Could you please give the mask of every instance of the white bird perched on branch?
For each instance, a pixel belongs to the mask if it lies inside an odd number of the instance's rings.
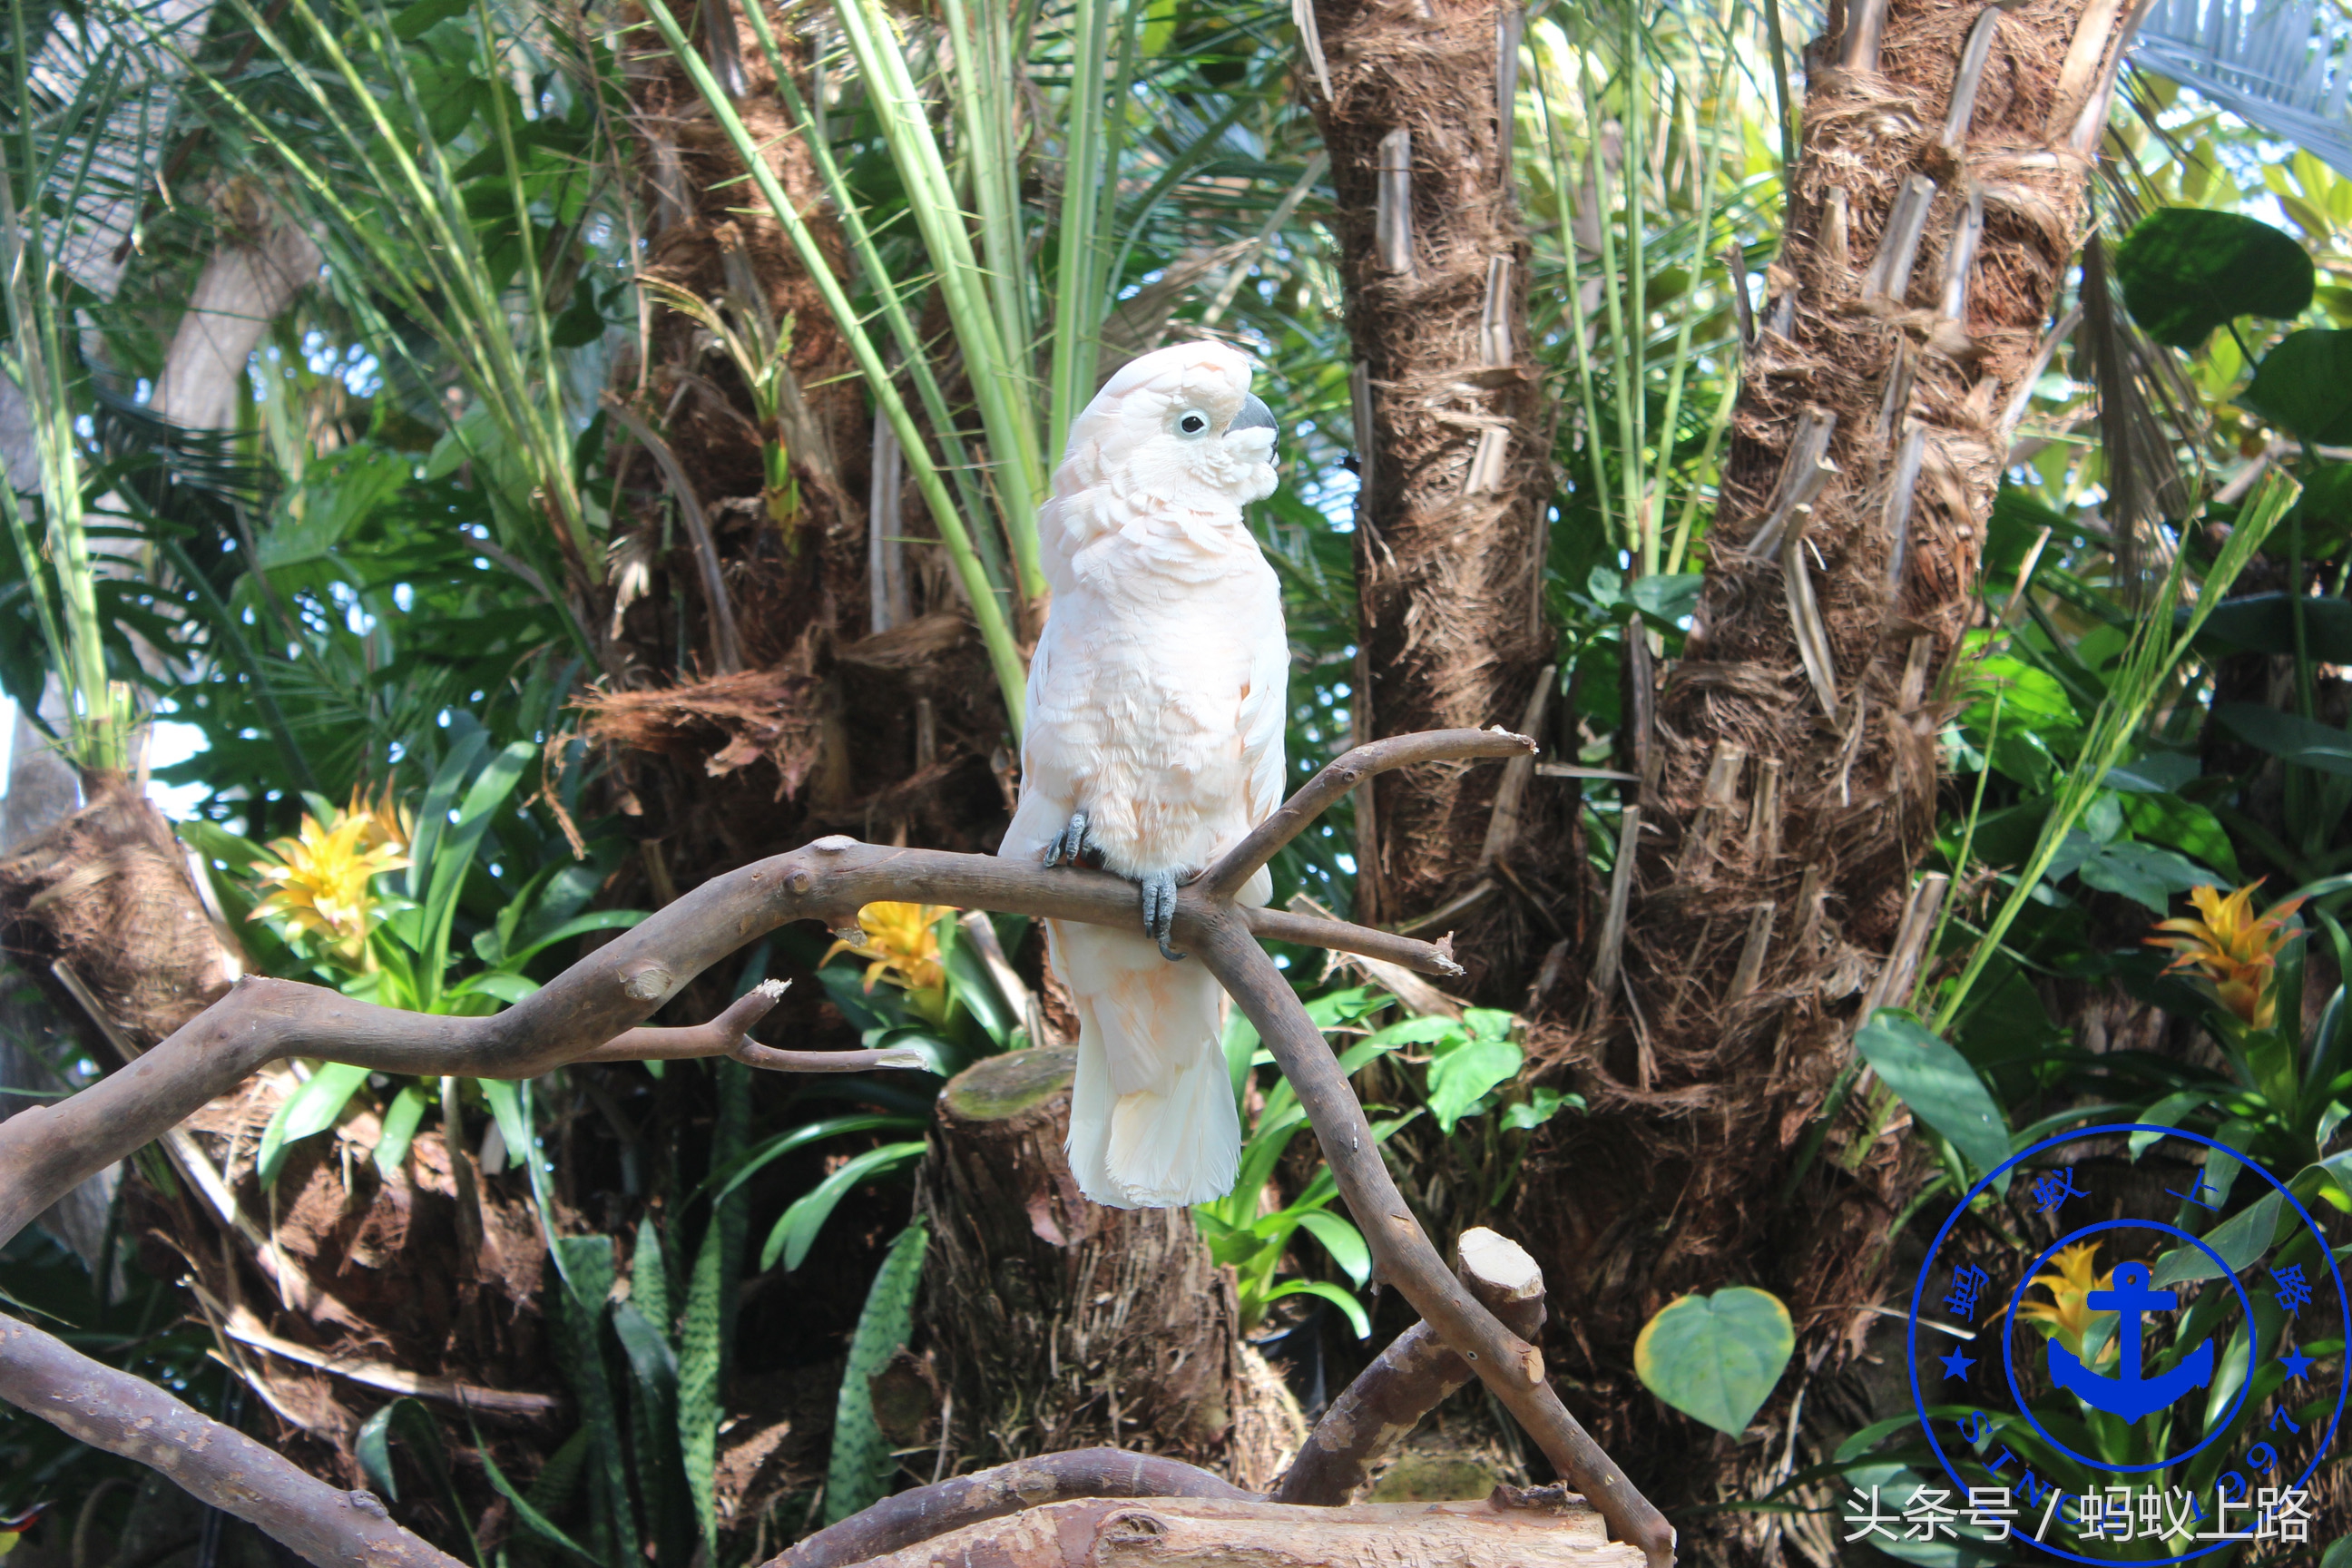
[[[1158,350],[1122,367],[1077,417],[1039,522],[1041,551],[1054,599],[1030,668],[1019,806],[999,855],[1057,864],[1095,863],[1140,886],[1143,933],[1049,921],[1052,963],[1071,991],[1081,1025],[1068,1154],[1081,1188],[1092,1201],[1120,1207],[1171,1207],[1223,1195],[1236,1176],[1241,1129],[1221,1041],[1223,993],[1213,976],[1168,947],[1177,890],[1275,810],[1282,796],[1288,651],[1277,581],[1244,522],[1244,507],[1273,491],[1276,420],[1250,389],[1250,363],[1232,347],[1203,341]],[[1243,902],[1264,904],[1271,881],[1262,868],[1244,889]]]

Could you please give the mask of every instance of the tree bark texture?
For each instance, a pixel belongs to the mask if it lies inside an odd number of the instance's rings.
[[[889,557],[907,582],[902,616],[882,625],[870,615],[868,500],[892,514],[895,498],[868,491],[874,426],[856,363],[778,221],[751,192],[741,164],[682,68],[656,40],[629,61],[652,276],[746,323],[762,310],[787,340],[777,416],[761,418],[738,366],[704,327],[646,290],[648,362],[611,389],[646,433],[613,431],[641,448],[627,468],[635,525],[616,528],[606,594],[607,681],[589,700],[585,733],[610,747],[620,767],[620,810],[652,828],[645,876],[655,898],[818,832],[844,829],[869,839],[975,848],[1005,809],[990,762],[1004,731],[1003,708],[935,546],[903,542],[919,507],[890,524]],[[718,79],[741,82],[733,105],[764,149],[772,171],[845,277],[850,267],[811,153],[780,103],[771,67],[741,5],[709,0],[689,9]],[[772,5],[767,19],[790,71],[806,67],[795,23]],[[764,451],[778,446],[789,458],[793,493],[771,488]]]
[[[1359,740],[1420,730],[1521,724],[1548,657],[1540,592],[1551,476],[1552,407],[1527,353],[1527,247],[1495,107],[1505,5],[1477,0],[1317,0],[1312,12],[1326,88],[1307,86],[1332,164],[1355,384],[1360,491],[1356,535],[1361,656],[1353,702]],[[1358,918],[1386,922],[1429,913],[1485,882],[1488,890],[1461,927],[1479,975],[1512,976],[1523,964],[1541,920],[1522,895],[1485,874],[1516,832],[1489,835],[1506,774],[1461,763],[1390,775],[1360,796]]]
[[[1212,1260],[1187,1209],[1121,1210],[1095,1205],[1082,1196],[1065,1157],[1076,1050],[1043,1047],[985,1059],[960,1075],[941,1092],[930,1148],[918,1179],[917,1212],[933,1226],[918,1311],[922,1335],[955,1399],[951,1443],[960,1454],[989,1464],[1102,1442],[1215,1463],[1245,1489],[1265,1490],[1304,1437],[1304,1424],[1279,1380],[1240,1340],[1234,1283]]]
[[[1816,46],[1790,221],[1745,370],[1701,602],[1685,658],[1662,674],[1652,732],[1633,737],[1642,826],[1620,982],[1554,1037],[1595,1112],[1561,1127],[1521,1210],[1587,1372],[1590,1406],[1622,1440],[1633,1473],[1683,1483],[1685,1502],[1731,1471],[1685,1453],[1696,1429],[1648,1400],[1622,1372],[1641,1322],[1678,1293],[1738,1279],[1782,1293],[1801,1328],[1800,1364],[1819,1349],[1839,1364],[1861,1339],[1853,1305],[1878,1300],[1887,1226],[1916,1186],[1921,1166],[1868,1092],[1849,1097],[1800,1186],[1781,1194],[1870,1005],[1907,1002],[1924,904],[1911,879],[1935,826],[1937,731],[1953,700],[1941,682],[1976,612],[1979,556],[2007,445],[2010,402],[2034,358],[2084,227],[2085,180],[2128,17],[2114,5],[2042,0],[2000,10],[1950,0],[1883,0],[1832,10],[1845,30]],[[1966,53],[1982,60],[1980,82],[1954,103],[1955,76]]]
[[[1331,1508],[1202,1500],[1095,1500],[1052,1504],[974,1526],[870,1561],[864,1568],[1138,1568],[1164,1563],[1193,1568],[1395,1568],[1399,1564],[1509,1564],[1513,1568],[1638,1568],[1643,1560],[1638,1548],[1607,1542],[1601,1521],[1579,1500],[1561,1503],[1554,1494],[1504,1494],[1477,1502],[1381,1504]]]

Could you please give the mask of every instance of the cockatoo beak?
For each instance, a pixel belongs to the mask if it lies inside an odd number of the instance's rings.
[[[1245,395],[1244,404],[1230,424],[1227,434],[1231,435],[1255,429],[1265,429],[1278,432],[1279,426],[1270,408],[1254,394]]]

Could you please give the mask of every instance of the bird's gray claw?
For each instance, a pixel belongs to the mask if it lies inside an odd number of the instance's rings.
[[[1172,962],[1181,960],[1187,955],[1172,949],[1170,941],[1177,902],[1178,879],[1172,872],[1162,871],[1144,878],[1139,883],[1145,931],[1155,940],[1163,957]]]
[[[1090,857],[1099,862],[1099,847],[1092,836],[1087,814],[1083,810],[1073,811],[1068,825],[1047,844],[1044,864],[1048,868],[1063,865],[1080,866]]]

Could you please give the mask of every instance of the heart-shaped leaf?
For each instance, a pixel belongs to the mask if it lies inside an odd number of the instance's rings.
[[[1762,1405],[1790,1359],[1794,1342],[1790,1317],[1783,1302],[1769,1292],[1748,1287],[1730,1287],[1711,1295],[1685,1295],[1663,1309],[1640,1331],[1634,1350],[1635,1371],[1644,1384],[1665,1403],[1718,1430],[1738,1436]]]
[[[2352,445],[2352,329],[2303,330],[2289,334],[2264,356],[2240,400],[2272,424],[2307,443],[2330,446]]]
[[[2242,314],[2288,320],[2299,315],[2313,302],[2315,278],[2314,263],[2302,246],[2281,230],[2240,214],[2186,207],[2158,209],[2140,223],[2118,247],[2115,264],[2129,312],[2149,336],[2173,347],[2196,348],[2219,326]]]

